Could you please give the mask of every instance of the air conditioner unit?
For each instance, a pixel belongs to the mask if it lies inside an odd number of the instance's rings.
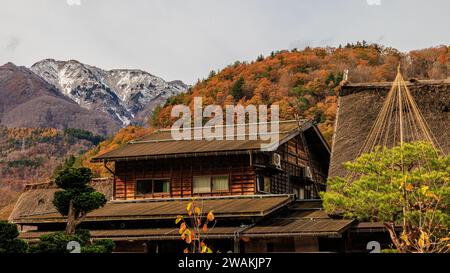
[[[312,180],[313,176],[312,178],[312,174],[311,169],[308,165],[305,169],[305,176],[310,179]]]
[[[273,152],[272,163],[276,168],[281,169],[281,158],[280,154],[274,153]]]

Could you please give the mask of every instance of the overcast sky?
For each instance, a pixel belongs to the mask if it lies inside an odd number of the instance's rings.
[[[65,60],[74,59],[106,69],[119,68],[139,68],[169,80],[180,79],[190,84],[207,76],[210,70],[217,70],[237,60],[253,60],[260,54],[268,55],[272,50],[299,48],[306,46],[335,46],[364,39],[371,42],[376,42],[405,51],[449,43],[450,33],[450,1],[446,0],[255,0],[56,0],[0,0],[0,65],[10,61],[20,65],[31,66],[34,62],[46,58]]]

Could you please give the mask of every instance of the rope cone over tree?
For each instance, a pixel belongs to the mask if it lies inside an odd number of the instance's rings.
[[[383,105],[355,161],[343,164],[348,171],[346,178],[336,177],[329,179],[327,192],[322,194],[325,209],[331,214],[339,214],[344,217],[355,218],[361,221],[382,222],[390,235],[393,246],[398,252],[448,252],[450,248],[449,229],[450,219],[450,157],[446,156],[430,129],[401,74],[399,65],[397,75]]]

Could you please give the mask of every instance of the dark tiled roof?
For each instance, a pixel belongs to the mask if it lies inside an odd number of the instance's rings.
[[[289,236],[301,235],[326,236],[335,236],[339,235],[350,227],[356,221],[347,219],[331,219],[322,208],[320,200],[312,201],[297,201],[290,204],[289,205],[288,209],[261,222],[243,232],[243,236],[256,237]]]
[[[255,213],[259,215],[266,215],[265,219],[253,225],[241,226],[217,226],[208,231],[208,238],[213,239],[221,238],[226,239],[232,239],[236,234],[242,237],[306,236],[339,236],[356,222],[354,220],[332,219],[323,211],[320,200],[310,201],[308,200],[292,202],[288,196],[267,196],[260,198],[247,198],[227,199],[219,200],[215,199],[209,200],[204,200],[203,206],[208,207],[214,203],[216,204],[214,211],[218,219],[224,212],[229,215],[230,212],[247,213]],[[102,230],[91,230],[91,236],[95,239],[130,240],[180,240],[177,227],[170,228],[164,227],[162,228],[120,229]],[[184,213],[184,204],[177,202],[180,206],[176,210],[172,210],[174,204],[162,203],[156,200],[153,205],[158,204],[159,208],[170,209],[173,218],[177,213]],[[49,232],[34,231],[30,231],[20,234],[20,238],[32,241]],[[135,208],[130,211],[130,216],[137,215],[143,216],[143,213],[135,210]],[[154,208],[153,215],[163,212]],[[96,216],[103,215],[104,212],[99,212]],[[269,213],[276,210],[275,215]],[[227,223],[219,219],[219,223]],[[147,209],[144,214],[148,216]],[[277,210],[283,207],[286,209]],[[138,202],[141,206],[143,202]],[[121,209],[130,209],[125,207]]]
[[[270,224],[254,226],[242,234],[251,237],[264,237],[294,235],[338,235],[347,229],[353,222],[353,220],[320,219],[294,218],[288,218],[284,219],[274,218]]]
[[[254,225],[240,226],[217,226],[208,231],[208,238],[225,238],[232,239],[236,235],[243,237],[267,237],[290,236],[339,236],[354,224],[355,220],[332,219],[322,210],[320,200],[312,201],[292,201],[290,196],[256,196],[244,198],[212,199],[202,201],[205,208],[214,208],[214,212],[220,223],[227,223],[219,217],[238,215],[242,216],[249,215],[268,216]],[[137,219],[132,216],[144,216],[144,219],[158,219],[153,217],[169,217],[175,219],[175,215],[185,213],[185,201],[128,202],[130,206],[121,206],[125,203],[113,204],[119,206],[119,211],[112,207],[97,211],[96,216],[98,221],[101,217],[114,215],[120,219]],[[160,228],[156,226],[151,228],[99,230],[91,230],[92,238],[97,239],[128,240],[146,240],[179,239],[178,229],[165,227]],[[20,238],[32,241],[49,232],[31,231],[20,234]],[[30,217],[27,221],[41,221],[46,220],[57,221],[65,219]],[[92,217],[85,220],[94,221]]]
[[[175,219],[177,215],[185,215],[188,202],[192,199],[147,199],[149,200],[131,201],[117,201],[109,202],[103,207],[88,214],[84,220],[86,222],[94,222],[120,220],[148,220]],[[224,197],[216,197],[197,199],[195,205],[203,208],[204,211],[208,211],[213,210],[217,218],[242,217],[262,217],[277,209],[282,207],[292,201],[292,195],[250,195],[246,196]],[[20,215],[12,221],[19,224],[33,224],[59,222],[65,222],[65,218],[58,213],[50,211],[49,213],[44,213],[25,215],[27,214]]]
[[[175,228],[158,228],[136,229],[124,229],[102,230],[94,230],[90,231],[91,237],[95,239],[109,239],[121,241],[122,240],[158,240],[162,239],[166,240],[169,239],[180,240],[180,236],[178,232],[178,228],[174,227]],[[208,238],[212,239],[221,238],[232,238],[236,232],[242,229],[242,227],[214,227],[208,231]],[[40,236],[51,233],[48,231],[30,231],[19,234],[21,239],[25,239],[29,241],[38,240]]]
[[[215,153],[237,151],[260,150],[262,144],[269,145],[277,145],[272,142],[263,140],[258,137],[254,140],[250,139],[249,134],[248,125],[245,132],[244,140],[235,139],[231,140],[216,140],[211,141],[206,139],[194,140],[177,140],[173,139],[170,130],[160,130],[138,140],[132,141],[117,149],[92,159],[93,161],[114,160],[149,157],[166,156],[174,156],[186,154],[190,154]],[[311,122],[303,121],[297,121],[283,121],[279,123],[279,131],[274,133],[278,134],[280,142],[295,135],[301,130],[306,130],[312,126]],[[223,131],[226,137],[226,127]],[[270,129],[270,124],[267,124],[269,131]],[[192,132],[198,129],[191,129]]]

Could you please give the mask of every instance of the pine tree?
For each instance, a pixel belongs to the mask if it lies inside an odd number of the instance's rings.
[[[88,185],[92,178],[93,174],[89,168],[67,168],[59,173],[55,180],[56,184],[64,190],[55,192],[54,197],[53,204],[62,215],[67,216],[66,235],[72,235],[75,233],[76,226],[80,224],[86,215],[88,213],[103,206],[107,201],[104,195]]]
[[[241,99],[244,95],[243,87],[244,83],[244,79],[245,78],[241,77],[233,84],[231,91],[231,94],[233,97],[235,101],[237,101]]]

